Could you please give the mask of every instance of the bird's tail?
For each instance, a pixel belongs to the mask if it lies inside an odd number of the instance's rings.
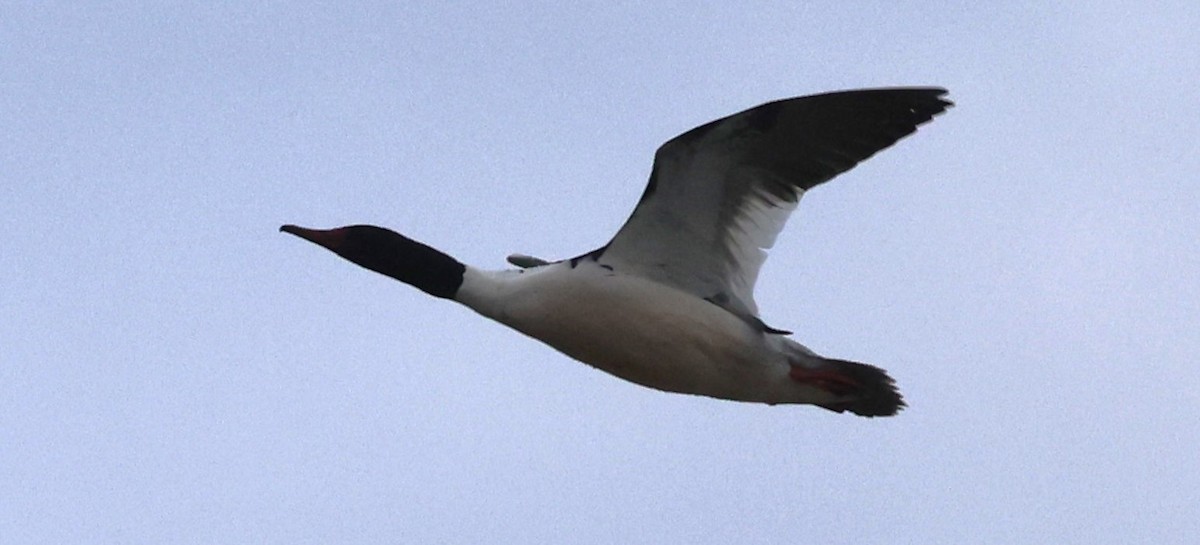
[[[840,413],[846,411],[865,417],[894,416],[906,405],[892,378],[883,369],[870,365],[856,362],[826,358],[814,355],[807,356],[803,364],[793,364],[791,378],[827,391],[835,396],[835,401],[817,404],[823,408]]]

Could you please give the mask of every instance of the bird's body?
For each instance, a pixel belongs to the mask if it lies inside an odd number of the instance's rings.
[[[574,358],[616,376],[649,387],[667,391],[698,394],[727,399],[775,403],[791,401],[777,386],[786,382],[788,366],[778,346],[783,339],[778,335],[764,335],[750,324],[719,307],[680,290],[633,275],[622,274],[590,261],[573,265],[566,261],[543,267],[497,273],[468,269],[456,300],[482,314],[541,341]]]
[[[908,134],[950,106],[940,88],[853,90],[772,102],[695,128],[664,144],[657,153],[650,181],[632,216],[608,244],[574,258],[553,262],[522,255],[509,256],[518,269],[489,272],[465,265],[445,254],[392,231],[372,226],[352,226],[329,230],[314,230],[288,225],[281,229],[315,242],[362,266],[401,280],[437,297],[448,298],[549,345],[567,355],[625,380],[660,390],[759,403],[805,403],[866,416],[894,415],[904,404],[890,377],[881,369],[865,364],[823,357],[787,337],[788,332],[768,327],[759,317],[752,289],[767,252],[804,191],[828,180]]]

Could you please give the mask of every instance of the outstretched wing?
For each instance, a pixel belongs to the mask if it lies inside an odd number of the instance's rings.
[[[657,152],[648,185],[632,215],[607,246],[586,255],[628,274],[637,274],[705,298],[747,319],[758,316],[752,290],[766,255],[804,191],[829,180],[909,134],[952,105],[941,88],[892,88],[836,92],[770,102],[697,127],[665,143]]]

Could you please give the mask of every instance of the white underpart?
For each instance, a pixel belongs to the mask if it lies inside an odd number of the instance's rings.
[[[798,345],[776,335],[766,335],[724,309],[685,292],[636,276],[615,273],[592,261],[582,261],[573,267],[567,262],[519,271],[483,271],[468,267],[456,300],[484,315],[539,340],[573,358],[621,378],[656,389],[736,400],[772,403],[821,403],[832,399],[826,393],[789,380],[789,356],[796,357]]]

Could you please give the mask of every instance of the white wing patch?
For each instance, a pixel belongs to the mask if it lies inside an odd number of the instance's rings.
[[[771,102],[697,127],[660,146],[646,191],[628,221],[606,246],[574,259],[592,258],[623,273],[633,274],[680,289],[712,302],[762,327],[753,293],[759,271],[776,239],[805,191],[829,180],[909,134],[951,105],[941,88],[894,88],[836,92]]]
[[[783,199],[763,189],[764,185],[747,180],[743,187],[755,187],[753,193],[745,196],[727,227],[724,237],[729,259],[727,265],[730,295],[741,307],[753,316],[759,315],[753,295],[756,281],[762,266],[789,216],[796,208],[803,191],[795,191],[796,199]],[[737,174],[756,180],[772,175],[760,169],[752,169],[758,172],[741,172]]]

